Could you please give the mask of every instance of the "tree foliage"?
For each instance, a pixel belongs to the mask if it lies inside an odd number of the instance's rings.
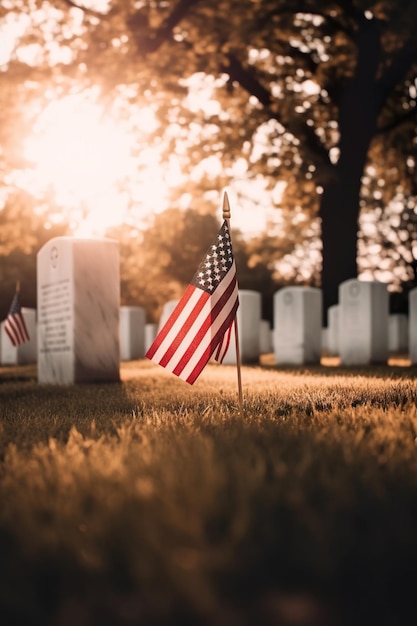
[[[153,222],[144,231],[124,225],[108,231],[108,235],[120,241],[121,271],[121,292],[123,304],[140,305],[146,310],[148,321],[158,321],[163,306],[167,301],[181,298],[185,285],[190,282],[202,258],[215,239],[219,229],[219,220],[211,214],[202,214],[193,210],[168,209],[156,216]],[[238,231],[233,236],[233,245],[238,271],[239,288],[260,291],[262,295],[262,311],[264,318],[272,320],[272,296],[281,284],[274,275],[272,264],[267,264],[255,256]]]
[[[408,205],[414,207],[414,191],[409,182],[415,178],[416,138],[417,9],[414,0],[218,0],[180,0],[170,3],[160,0],[95,2],[63,0],[53,6],[43,0],[10,0],[1,10],[1,15],[26,14],[28,26],[6,70],[16,86],[25,85],[38,105],[67,91],[99,85],[104,103],[111,109],[116,95],[123,95],[127,106],[152,105],[160,123],[152,138],[164,147],[166,158],[175,152],[191,178],[193,170],[206,158],[216,156],[222,164],[221,183],[234,178],[236,160],[245,159],[247,180],[261,175],[269,180],[271,202],[286,217],[302,216],[304,232],[316,248],[317,232],[321,241],[321,262],[312,269],[321,272],[325,309],[336,301],[339,282],[357,275],[357,245],[361,214],[376,208],[391,222],[386,209],[402,189]],[[39,45],[37,62],[26,63],[22,54],[25,45]],[[193,105],[190,99],[194,92],[206,94],[209,102]],[[361,241],[361,252],[366,259],[369,248],[366,232]],[[383,189],[383,196],[372,194],[371,188]],[[23,107],[20,114],[24,123],[29,123]],[[6,144],[16,139],[10,131]],[[386,233],[379,231],[385,246]],[[62,60],[52,63],[54,55]]]
[[[21,304],[25,307],[36,308],[37,300],[36,262],[38,250],[51,238],[68,234],[69,228],[65,222],[55,225],[44,221],[44,217],[33,212],[32,199],[27,193],[16,193],[8,199],[5,207],[0,212],[0,283],[1,287],[0,310],[0,321],[6,317],[15,291],[17,281],[19,281],[21,289]]]

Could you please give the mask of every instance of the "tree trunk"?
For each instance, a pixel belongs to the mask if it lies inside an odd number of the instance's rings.
[[[320,209],[322,232],[322,279],[323,301],[323,324],[327,325],[327,309],[338,302],[338,289],[341,282],[357,276],[357,246],[361,183],[370,143],[375,131],[379,104],[375,84],[380,51],[378,25],[376,21],[363,19],[360,23],[357,38],[358,57],[355,76],[345,84],[340,98],[339,119],[339,158],[332,177],[324,189]]]
[[[323,295],[323,325],[327,326],[327,312],[329,307],[338,303],[338,290],[341,282],[357,276],[357,240],[359,205],[359,193],[353,195],[353,185],[349,188],[347,181],[341,176],[327,186],[323,194],[320,211],[321,219],[322,261],[321,284]]]

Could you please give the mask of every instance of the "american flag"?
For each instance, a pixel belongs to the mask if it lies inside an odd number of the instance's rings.
[[[208,250],[192,280],[176,307],[146,353],[146,357],[165,368],[188,383],[193,384],[212,356],[221,363],[227,351],[233,324],[239,304],[237,279],[231,239],[226,219],[222,225],[215,241]]]
[[[19,291],[16,291],[9,310],[7,317],[4,322],[4,329],[14,346],[18,346],[23,343],[28,342],[30,339],[23,316],[21,311]]]

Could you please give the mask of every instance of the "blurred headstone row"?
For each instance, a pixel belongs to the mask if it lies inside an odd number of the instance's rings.
[[[93,381],[117,381],[120,376],[120,362],[141,359],[174,309],[177,301],[166,302],[158,324],[147,323],[144,309],[139,306],[120,306],[119,250],[117,242],[107,239],[94,240],[59,237],[46,243],[37,255],[37,310],[22,307],[22,311],[31,340],[17,347],[12,345],[2,325],[0,335],[0,364],[7,365],[37,363],[39,382],[45,384],[68,384]],[[387,284],[353,279],[339,285],[339,302],[328,309],[328,327],[322,328],[322,296],[321,289],[297,286],[282,288],[275,293],[273,301],[273,324],[261,317],[261,292],[239,290],[240,304],[237,315],[240,356],[243,364],[259,363],[261,355],[272,354],[271,363],[278,365],[298,365],[319,364],[324,356],[338,357],[342,366],[358,366],[387,363],[390,356],[400,355],[409,359],[410,363],[417,363],[417,288],[409,292],[409,314],[390,314]],[[233,338],[223,363],[236,364],[236,346]]]

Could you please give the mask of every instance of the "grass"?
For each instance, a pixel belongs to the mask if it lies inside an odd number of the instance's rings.
[[[417,368],[393,366],[355,369],[322,366],[307,368],[243,367],[245,416],[238,416],[235,368],[208,366],[193,388],[146,360],[122,365],[122,383],[62,387],[37,385],[35,367],[0,368],[0,623],[4,626],[126,626],[130,625],[263,626],[389,626],[414,623],[417,576]]]

